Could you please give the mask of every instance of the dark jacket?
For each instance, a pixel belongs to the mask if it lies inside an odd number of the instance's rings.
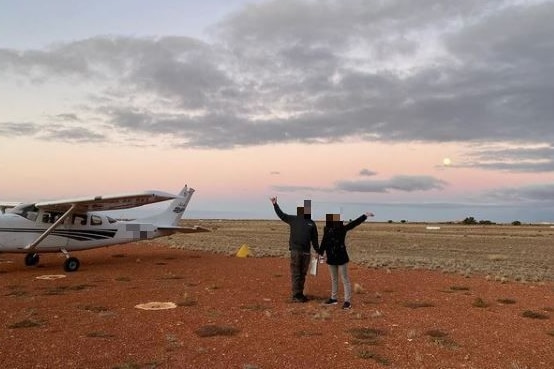
[[[282,211],[277,203],[274,205],[274,209],[279,218],[286,223],[289,224],[290,229],[289,244],[289,250],[296,250],[310,253],[310,242],[316,252],[319,252],[318,237],[316,224],[310,219],[306,219],[302,216],[299,216],[286,214]]]
[[[346,232],[363,223],[368,218],[365,214],[361,216],[345,225],[340,221],[331,222],[324,227],[324,234],[321,242],[320,251],[321,256],[322,255],[327,252],[327,264],[332,265],[341,265],[349,262],[349,258],[345,244]]]

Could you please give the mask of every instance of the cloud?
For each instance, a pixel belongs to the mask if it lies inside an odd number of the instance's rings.
[[[36,134],[41,128],[35,124],[26,122],[15,123],[9,122],[2,122],[0,125],[0,135],[8,137],[26,136]]]
[[[80,121],[80,120],[77,115],[78,114],[70,113],[60,113],[62,114],[58,114],[51,118],[61,121]]]
[[[338,191],[349,192],[362,192],[385,193],[392,191],[409,192],[420,191],[441,190],[448,184],[444,181],[430,176],[415,176],[402,175],[392,177],[388,179],[378,180],[346,180],[338,181],[332,186],[328,188],[304,186],[284,185],[275,185],[271,187],[277,191],[288,192],[308,191],[313,192],[334,192]]]
[[[538,184],[515,187],[510,187],[498,188],[488,191],[483,194],[484,198],[492,200],[508,201],[517,203],[520,202],[529,202],[550,203],[554,202],[554,183],[547,183],[543,184]]]
[[[360,170],[359,175],[364,176],[373,176],[377,174],[377,173],[368,169],[364,168]]]
[[[0,135],[7,137],[17,137],[19,136],[34,137],[40,140],[53,141],[61,141],[71,143],[78,143],[89,142],[93,143],[98,142],[104,142],[108,139],[106,136],[93,130],[83,127],[60,125],[62,124],[55,124],[43,125],[31,123],[0,123]]]
[[[17,76],[39,86],[63,81],[90,88],[85,110],[103,124],[105,132],[88,131],[92,139],[108,139],[110,130],[132,133],[147,138],[157,134],[172,136],[171,143],[179,147],[225,149],[288,142],[322,143],[343,141],[353,137],[369,140],[437,142],[506,142],[541,143],[553,141],[554,85],[548,81],[554,56],[551,37],[554,32],[554,3],[543,1],[526,2],[488,1],[486,6],[476,0],[449,2],[435,0],[382,2],[350,0],[319,2],[303,0],[272,0],[248,5],[213,26],[214,42],[210,43],[186,37],[141,38],[100,36],[38,50],[0,49],[0,75]],[[521,171],[552,170],[551,160],[532,164],[496,162],[486,155],[501,154],[482,151],[480,156],[489,163],[472,163],[490,169]],[[43,137],[63,139],[80,134],[70,130]],[[4,123],[3,130],[12,135],[26,135],[24,129],[14,129]],[[367,183],[367,188],[394,188],[389,184]],[[25,129],[35,130],[42,123],[38,118]],[[75,102],[76,118],[83,108]],[[50,112],[51,116],[64,117],[62,112]]]
[[[383,180],[347,180],[337,182],[336,187],[339,190],[351,192],[379,192],[400,191],[404,192],[427,191],[436,189],[441,190],[448,183],[430,176],[414,176],[402,175],[400,176],[395,176],[389,179]]]
[[[40,134],[39,139],[51,141],[60,141],[72,143],[90,143],[103,142],[106,140],[106,136],[95,132],[86,128],[80,127],[74,127],[70,128],[57,125],[55,125],[48,128],[47,130]]]
[[[286,185],[273,185],[275,186],[271,186],[273,190],[281,192],[321,192],[332,191],[332,189],[327,189],[319,187],[304,186]]]
[[[554,146],[547,144],[541,145],[523,145],[507,147],[485,147],[473,150],[467,154],[466,162],[462,166],[480,168],[489,170],[493,170],[517,172],[550,172],[554,171]]]

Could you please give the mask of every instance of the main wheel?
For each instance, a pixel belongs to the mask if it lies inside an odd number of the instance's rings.
[[[30,253],[25,255],[25,265],[28,266],[34,266],[38,264],[40,258],[38,253]]]
[[[80,265],[80,263],[78,259],[74,257],[68,257],[64,263],[64,270],[67,272],[73,272],[78,270]]]

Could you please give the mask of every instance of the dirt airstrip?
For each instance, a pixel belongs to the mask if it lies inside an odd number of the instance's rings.
[[[554,230],[548,226],[464,226],[458,225],[392,224],[366,223],[350,233],[347,240],[351,256],[350,274],[354,285],[353,309],[348,311],[320,305],[329,294],[329,276],[325,265],[321,265],[318,276],[308,278],[306,292],[311,299],[308,303],[291,303],[287,248],[288,227],[279,221],[197,221],[186,224],[198,224],[211,229],[210,233],[179,236],[75,253],[81,259],[81,270],[64,274],[60,255],[42,254],[40,266],[32,268],[23,267],[22,255],[0,254],[0,362],[3,368],[424,368],[451,368],[550,369],[554,367],[554,255],[552,241]],[[234,256],[241,245],[247,245],[253,257],[239,258]]]

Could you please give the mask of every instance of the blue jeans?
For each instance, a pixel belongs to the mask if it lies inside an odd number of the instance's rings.
[[[344,301],[349,302],[351,301],[351,285],[347,267],[348,263],[340,265],[328,265],[331,277],[331,299],[338,300],[338,284],[339,272],[343,283],[344,295]]]

